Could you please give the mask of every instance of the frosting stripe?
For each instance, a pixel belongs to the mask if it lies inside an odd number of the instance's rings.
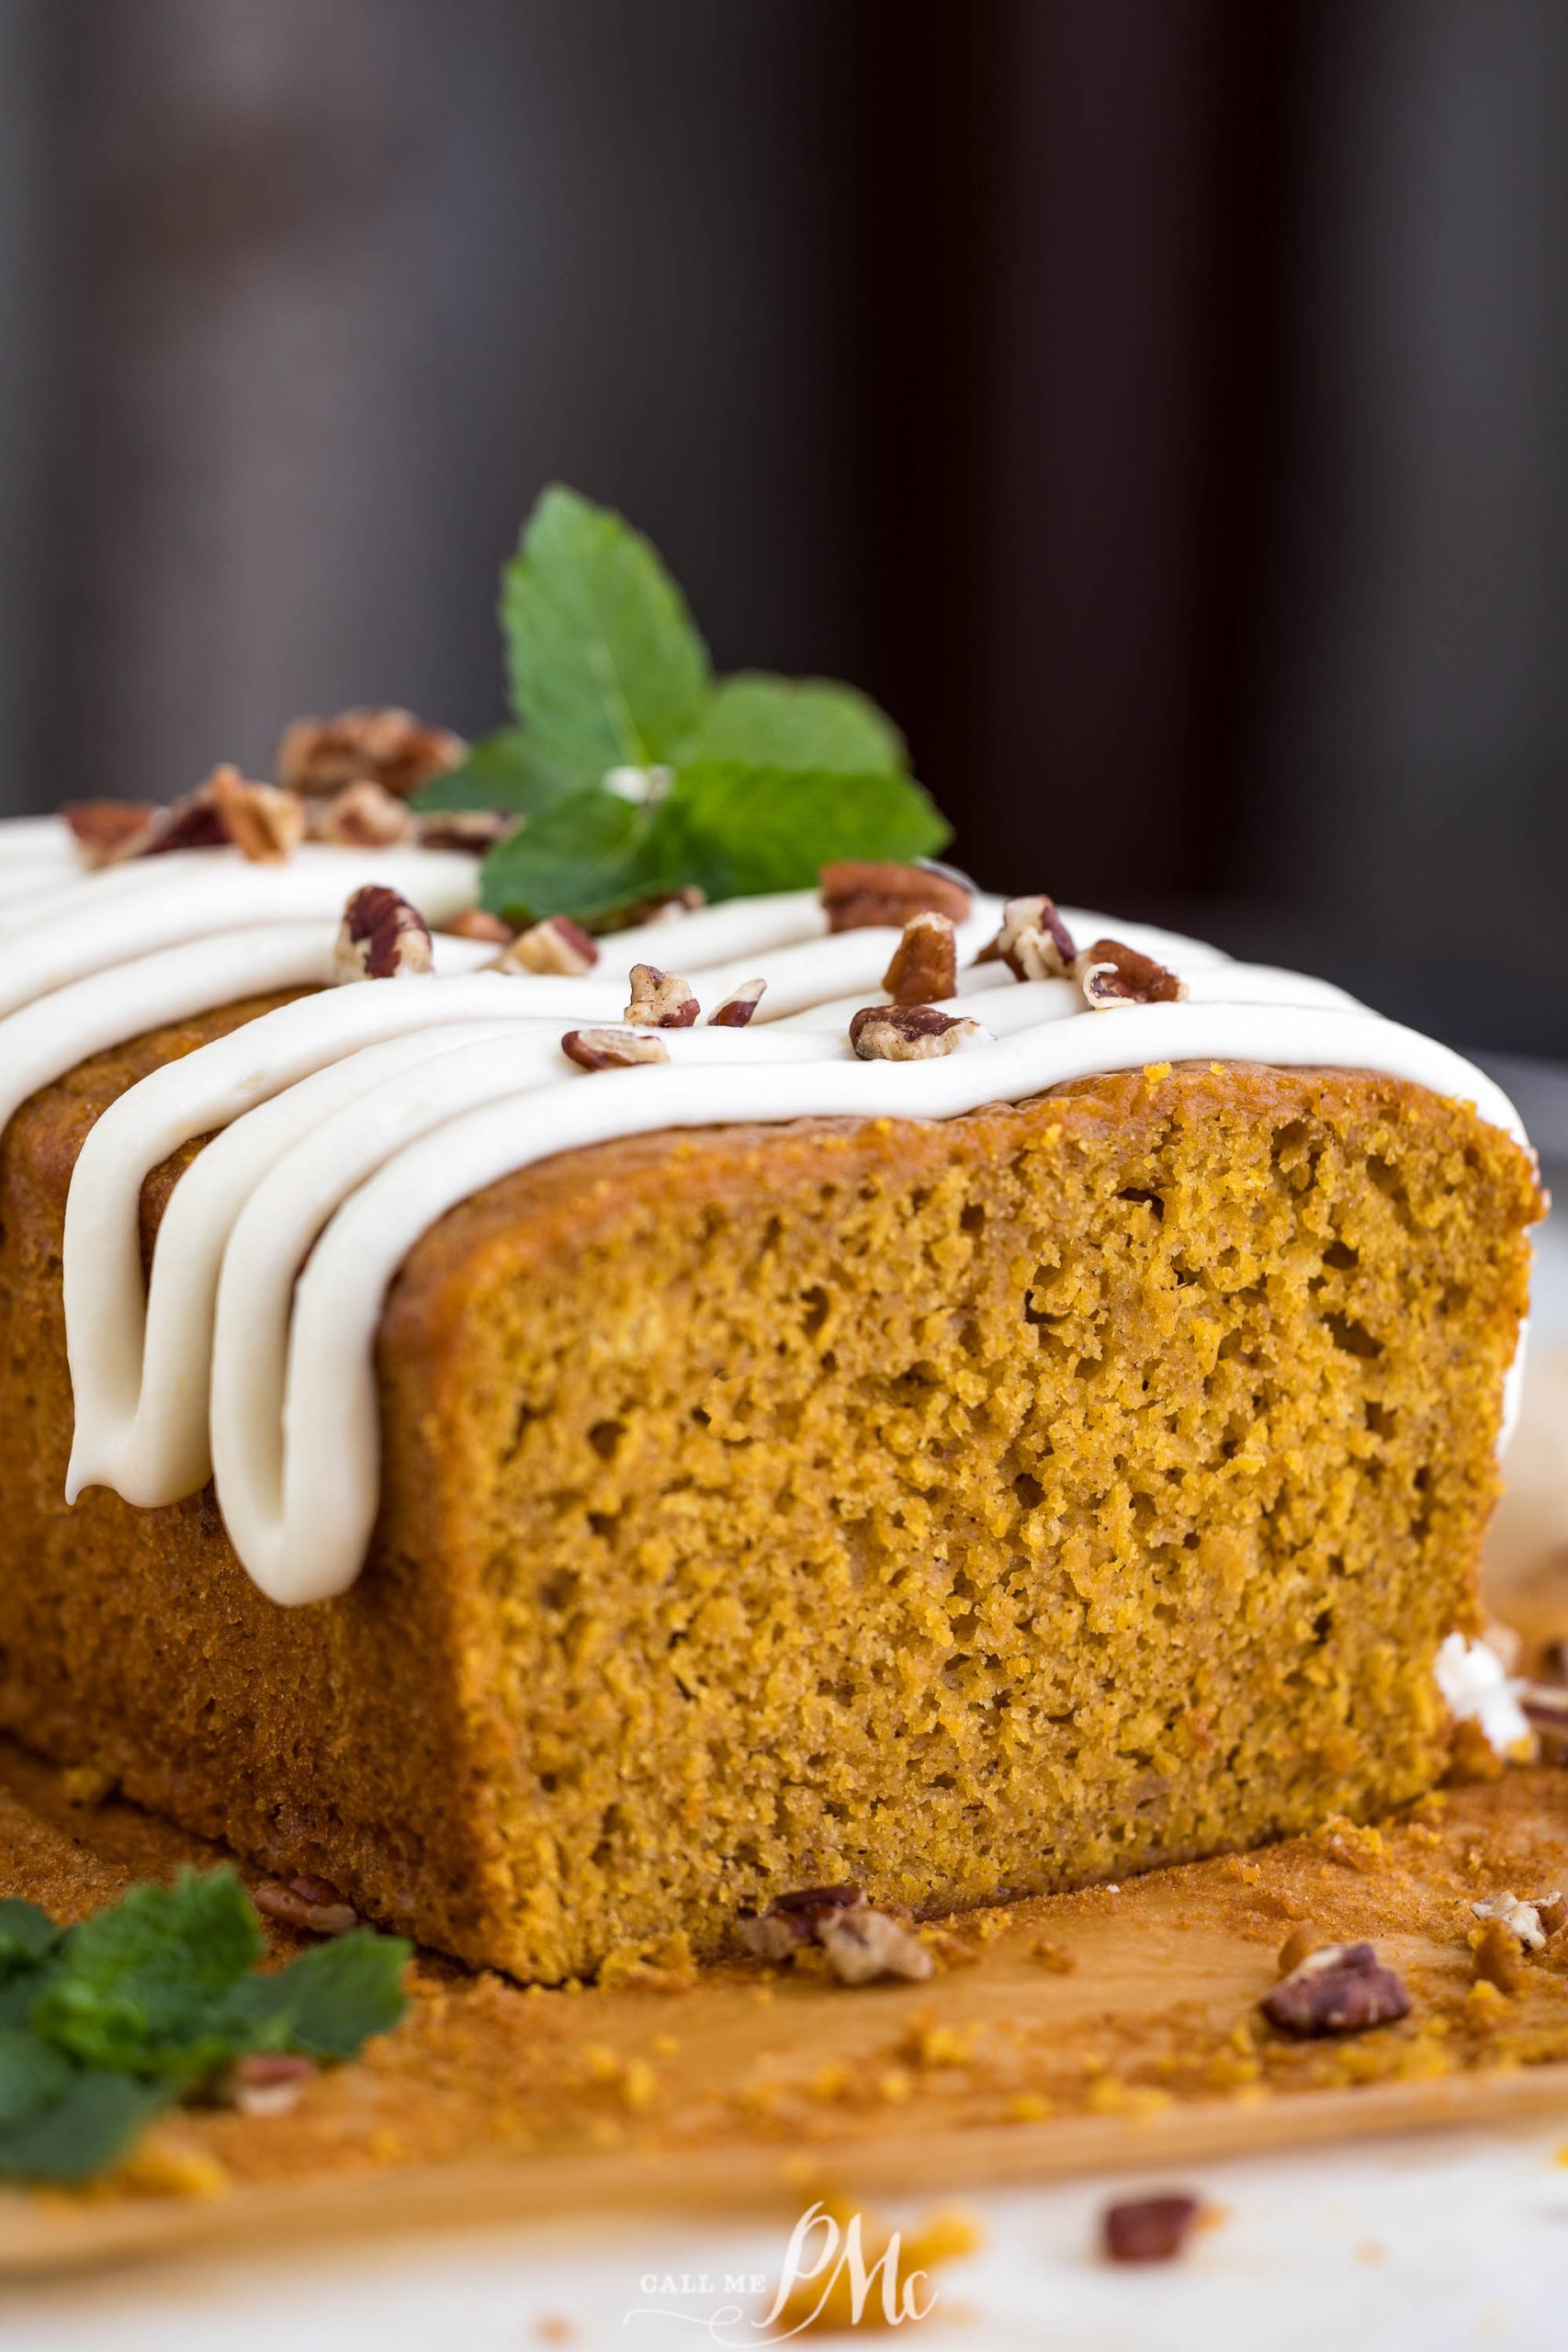
[[[1499,1090],[1447,1048],[1393,1024],[1336,1010],[1186,1004],[1142,1006],[1038,1029],[928,1062],[858,1064],[845,1051],[795,1069],[739,1057],[716,1068],[708,1036],[688,1032],[669,1038],[673,1066],[574,1078],[467,1113],[399,1152],[356,1190],[324,1227],[296,1288],[289,1334],[257,1351],[254,1323],[233,1302],[254,1304],[240,1273],[220,1283],[213,1362],[212,1452],[227,1524],[250,1574],[276,1600],[294,1605],[342,1592],[357,1574],[375,1519],[379,1486],[379,1439],[373,1345],[386,1288],[412,1242],[454,1204],[502,1176],[549,1156],[633,1133],[809,1115],[945,1119],[995,1100],[1019,1100],[1066,1080],[1164,1060],[1218,1059],[1368,1068],[1474,1102],[1480,1114],[1523,1140],[1517,1115]]]

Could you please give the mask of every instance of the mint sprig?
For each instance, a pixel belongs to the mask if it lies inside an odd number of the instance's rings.
[[[0,2178],[63,2182],[84,2179],[120,2157],[150,2118],[248,2054],[286,2050],[329,2062],[354,2056],[370,2036],[394,2026],[404,2006],[401,1980],[411,1946],[365,1928],[310,1950],[277,1972],[256,1970],[265,1949],[254,1906],[231,1871],[185,1872],[171,1885],[143,1884],[83,1924],[62,1932],[33,1905],[0,1902]]]
[[[559,913],[603,922],[633,901],[694,883],[714,899],[809,886],[822,865],[844,857],[910,859],[942,848],[950,831],[910,774],[900,733],[866,696],[838,682],[749,672],[716,680],[684,601],[649,542],[612,512],[558,486],[541,495],[503,577],[501,612],[516,723],[476,746],[465,765],[426,789],[419,807],[505,808],[524,821],[486,860],[480,882],[484,905],[517,922]]]

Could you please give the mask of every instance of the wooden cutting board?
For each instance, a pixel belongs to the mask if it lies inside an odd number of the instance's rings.
[[[1504,1887],[1524,1895],[1568,1887],[1568,1771],[1541,1768],[1443,1792],[1378,1832],[1340,1824],[1273,1849],[960,1919],[934,1936],[938,1973],[929,1984],[847,1990],[825,1976],[736,1965],[695,1973],[668,1951],[613,1987],[541,1993],[421,1957],[408,2018],[354,2065],[321,2077],[288,2117],[185,2111],[160,2126],[119,2180],[90,2195],[0,2195],[0,2276],[75,2269],[114,2259],[355,2231],[668,2208],[802,2207],[817,2192],[955,2194],[978,2184],[1131,2167],[1163,2174],[1201,2159],[1294,2147],[1361,2134],[1562,2113],[1568,2135],[1568,1933],[1524,1968],[1516,1990],[1476,1989],[1471,1903]],[[62,1917],[82,1917],[142,1878],[215,1855],[126,1804],[84,1804],[73,1781],[0,1744],[0,1893],[26,1893]],[[1558,1368],[1535,1385],[1535,1424],[1496,1532],[1494,1604],[1537,1639],[1568,1633],[1568,1514],[1555,1490],[1568,1385]],[[1268,2030],[1257,2011],[1289,1930],[1304,1920],[1332,1940],[1369,1937],[1407,1980],[1414,2007],[1403,2023],[1347,2041],[1292,2043]]]

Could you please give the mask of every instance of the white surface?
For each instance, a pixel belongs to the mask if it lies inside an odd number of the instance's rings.
[[[1134,2177],[952,2200],[980,2214],[988,2241],[982,2254],[935,2274],[941,2299],[927,2326],[800,2339],[807,2345],[975,2344],[1010,2352],[1552,2352],[1568,2339],[1568,2170],[1553,2161],[1568,2126],[1558,2132],[1399,2139],[1269,2162],[1209,2165],[1143,2182]],[[525,2352],[544,2319],[569,2320],[584,2352],[682,2352],[715,2342],[706,2322],[722,2305],[740,2302],[746,2317],[718,2332],[725,2345],[765,2342],[750,2317],[765,2299],[724,2293],[724,2273],[774,2278],[787,2232],[779,2226],[720,2228],[653,2221],[616,2231],[479,2232],[394,2245],[362,2244],[337,2257],[281,2248],[261,2260],[111,2273],[86,2283],[28,2288],[0,2301],[0,2342],[46,2352]],[[1133,2270],[1109,2268],[1097,2254],[1097,2217],[1110,2199],[1165,2186],[1197,2188],[1227,2211],[1179,2264]],[[650,2295],[645,2279],[708,2274],[716,2291]],[[627,2317],[659,2302],[665,2315]]]

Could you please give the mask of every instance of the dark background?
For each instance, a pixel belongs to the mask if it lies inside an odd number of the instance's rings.
[[[1177,922],[1258,956],[1325,969],[1389,1010],[1475,1048],[1568,1056],[1568,4],[1549,0],[0,0],[0,712],[13,808],[97,792],[169,797],[230,755],[255,770],[293,712],[388,698],[472,732],[501,717],[494,579],[524,510],[552,476],[624,507],[668,555],[720,662],[849,675],[892,708],[981,878]]]

